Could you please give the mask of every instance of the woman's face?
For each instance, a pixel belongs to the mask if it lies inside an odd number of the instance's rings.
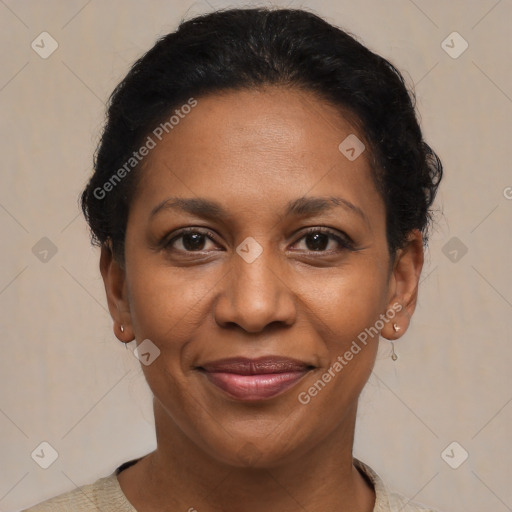
[[[347,435],[347,427],[355,418],[357,399],[372,370],[379,342],[375,330],[392,339],[395,321],[403,333],[414,308],[417,281],[422,261],[421,237],[417,234],[409,250],[399,252],[397,261],[390,266],[385,226],[385,206],[371,178],[368,150],[360,153],[338,147],[349,136],[365,139],[334,107],[310,93],[270,86],[263,91],[237,91],[197,98],[197,105],[173,127],[151,151],[131,207],[127,226],[124,271],[103,250],[101,268],[113,317],[149,348],[151,363],[141,365],[155,398],[157,431],[173,431],[214,458],[233,465],[273,466],[300,456],[334,435]]]

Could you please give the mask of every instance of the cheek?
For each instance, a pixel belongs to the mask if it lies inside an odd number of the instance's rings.
[[[321,342],[318,347],[321,365],[314,378],[298,391],[304,394],[297,396],[301,404],[311,403],[313,407],[323,410],[326,417],[339,418],[357,398],[370,376],[376,357],[378,346],[378,337],[370,330],[386,307],[387,284],[386,275],[377,265],[371,265],[369,260],[362,265],[362,260],[356,265],[348,266],[326,280],[309,280],[309,300],[306,306],[311,324],[316,325],[316,330]]]
[[[342,350],[364,330],[374,324],[386,307],[387,287],[386,274],[377,266],[362,261],[338,270],[334,273],[321,279],[308,279],[303,283],[306,311],[310,311],[310,321],[324,327],[325,340],[328,344],[330,351]]]
[[[169,338],[172,332],[172,339],[180,339],[180,332],[191,330],[198,322],[198,312],[202,309],[218,278],[217,272],[205,269],[191,272],[190,269],[167,266],[161,263],[151,264],[151,258],[145,257],[134,263],[130,269],[129,281],[130,311],[134,329],[137,339],[148,338],[163,341]]]
[[[321,342],[318,346],[321,366],[307,384],[298,390],[297,401],[309,411],[315,410],[322,413],[324,421],[317,434],[327,433],[332,423],[339,422],[356,402],[373,369],[378,347],[378,336],[373,336],[369,331],[385,308],[386,286],[385,277],[376,270],[372,271],[371,267],[363,266],[361,272],[354,268],[342,275],[326,280],[321,287],[319,282],[311,292],[309,309],[315,308],[311,313],[309,321],[315,325]]]

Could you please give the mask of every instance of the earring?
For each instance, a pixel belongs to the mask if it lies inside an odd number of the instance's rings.
[[[398,359],[397,353],[396,355],[394,347],[394,342],[391,341],[392,351],[391,358],[394,362],[395,361]]]
[[[396,361],[398,358],[397,354],[396,354],[393,341],[390,341],[392,348],[391,360]],[[396,323],[394,323],[393,326],[394,331],[397,332],[401,330],[401,327]]]
[[[120,327],[121,333],[124,333],[124,328],[122,324],[120,324]],[[127,343],[123,342],[125,346],[125,349],[129,348],[127,347]]]

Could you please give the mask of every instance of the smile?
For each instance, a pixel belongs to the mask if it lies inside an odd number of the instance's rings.
[[[202,373],[206,376],[209,382],[223,391],[232,398],[245,401],[258,401],[272,398],[283,393],[294,386],[308,373],[312,370],[313,366],[298,360],[287,358],[266,356],[258,359],[238,358],[225,359],[205,364],[197,368]]]

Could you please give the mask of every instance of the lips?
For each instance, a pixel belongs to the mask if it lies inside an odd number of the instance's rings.
[[[206,376],[209,382],[226,393],[232,398],[247,401],[255,401],[269,399],[283,393],[299,382],[314,367],[304,362],[291,358],[268,356],[255,359],[243,358],[234,358],[218,360],[201,365],[197,369]]]

